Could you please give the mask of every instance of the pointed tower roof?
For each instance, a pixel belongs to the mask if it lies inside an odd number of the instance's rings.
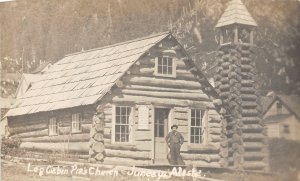
[[[255,21],[245,6],[241,1],[242,0],[233,0],[229,2],[228,6],[223,14],[219,20],[216,26],[216,28],[225,26],[233,24],[240,24],[253,26],[257,26],[257,25]]]

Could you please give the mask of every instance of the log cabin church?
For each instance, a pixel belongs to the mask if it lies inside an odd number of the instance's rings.
[[[218,64],[218,70],[215,78],[217,87],[212,87],[185,50],[171,33],[167,32],[109,46],[68,55],[54,64],[41,75],[41,79],[33,83],[22,98],[18,99],[15,105],[7,114],[9,130],[12,137],[20,137],[22,141],[21,147],[36,151],[60,151],[66,153],[85,155],[91,161],[103,161],[107,163],[139,165],[168,165],[167,156],[168,148],[164,138],[170,130],[171,125],[177,124],[185,140],[181,150],[181,156],[186,164],[191,164],[197,167],[215,167],[258,170],[267,170],[267,158],[265,137],[259,116],[258,96],[252,80],[255,67],[250,57],[253,40],[253,28],[257,25],[240,0],[232,0],[217,25],[220,33],[220,45],[217,58]],[[240,42],[240,27],[249,32],[249,42]],[[225,32],[233,32],[232,38],[227,41]],[[239,19],[240,15],[235,13],[242,13],[243,19]],[[243,9],[235,12],[234,9]],[[103,113],[97,116],[96,112]]]
[[[168,149],[165,138],[172,124],[177,124],[185,139],[182,149],[183,160],[197,165],[218,167],[222,166],[222,160],[226,155],[227,146],[224,133],[225,125],[214,104],[215,92],[182,47],[170,33],[164,33],[102,48],[68,55],[56,63],[47,71],[43,74],[41,80],[34,82],[24,96],[18,100],[14,107],[7,114],[9,121],[10,135],[22,137],[22,147],[39,150],[63,150],[88,155],[90,150],[90,134],[94,113],[98,111],[104,112],[104,144],[106,155],[105,162],[114,161],[118,163],[127,163],[139,165],[158,164],[168,164],[167,157]]]

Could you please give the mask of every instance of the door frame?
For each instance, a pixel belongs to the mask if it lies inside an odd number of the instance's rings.
[[[173,106],[160,106],[152,105],[152,123],[153,123],[151,127],[152,129],[152,151],[153,149],[152,154],[152,163],[155,164],[155,110],[158,109],[169,109],[168,121],[167,124],[168,122],[167,129],[167,135],[171,129],[170,127],[172,123],[174,108]],[[169,151],[169,148],[168,149]]]

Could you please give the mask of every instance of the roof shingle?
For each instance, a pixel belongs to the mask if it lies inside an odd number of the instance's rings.
[[[228,6],[223,14],[219,20],[216,26],[216,28],[222,27],[233,24],[240,24],[253,26],[257,26],[256,22],[255,21],[245,6],[241,1],[242,0],[233,0],[229,2]]]
[[[61,60],[52,65],[49,70],[45,71],[40,80],[33,83],[32,86],[25,94],[22,98],[17,100],[16,104],[10,109],[6,116],[14,116],[55,110],[79,106],[92,104],[103,97],[123,74],[129,69],[135,61],[153,46],[170,34],[165,32],[160,34],[150,36],[101,48],[73,54],[68,55]]]

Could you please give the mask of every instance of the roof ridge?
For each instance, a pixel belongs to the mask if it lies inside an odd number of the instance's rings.
[[[121,45],[130,43],[143,40],[159,36],[166,34],[171,34],[171,32],[169,31],[164,31],[166,32],[161,32],[152,34],[144,37],[134,39],[126,41],[113,44],[100,47],[96,48],[90,49],[83,51],[74,52],[69,54],[67,54],[63,57],[69,57],[67,56],[75,55],[88,52],[99,50],[111,47],[113,47]]]

